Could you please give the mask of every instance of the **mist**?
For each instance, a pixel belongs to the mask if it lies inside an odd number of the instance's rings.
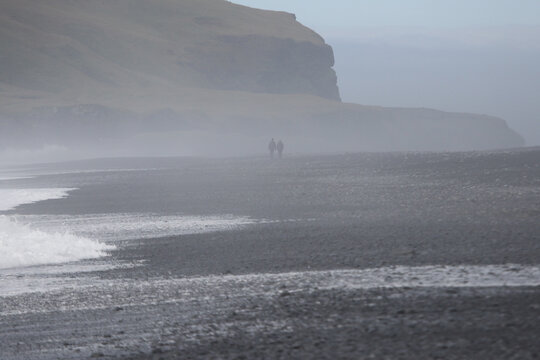
[[[144,2],[86,3],[57,0],[37,6],[33,0],[3,2],[0,41],[0,163],[64,160],[74,158],[132,156],[228,156],[265,155],[268,140],[282,138],[290,154],[378,151],[462,151],[523,147],[525,134],[529,145],[538,144],[537,99],[538,91],[538,28],[499,28],[442,30],[370,27],[363,30],[328,34],[304,26],[294,14],[257,10],[222,1],[164,1],[149,7]]]
[[[0,0],[0,360],[101,359],[171,360],[176,359],[536,359],[540,353],[540,145],[540,26],[532,26],[540,12],[539,0],[521,0],[518,6],[509,0],[337,0],[240,0],[246,7],[227,0]]]
[[[447,111],[466,112],[492,115],[505,119],[510,127],[525,137],[527,145],[540,145],[540,66],[540,27],[528,26],[502,26],[498,27],[451,28],[369,27],[350,34],[335,34],[327,40],[334,47],[339,86],[344,101],[385,106],[408,107],[428,107]]]

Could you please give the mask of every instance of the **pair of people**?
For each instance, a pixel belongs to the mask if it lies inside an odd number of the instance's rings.
[[[279,158],[282,158],[283,151],[284,149],[284,145],[282,141],[283,140],[279,140],[276,145],[276,143],[273,138],[272,138],[268,146],[269,152],[270,152],[270,156],[273,160],[275,151],[277,150]]]

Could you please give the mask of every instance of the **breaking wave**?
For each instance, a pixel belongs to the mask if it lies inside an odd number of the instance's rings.
[[[32,228],[28,225],[22,224],[12,218],[5,216],[0,216],[0,268],[9,268],[25,266],[62,263],[86,259],[97,258],[106,255],[106,251],[114,249],[114,247],[82,237],[74,235],[68,232],[63,233],[57,232],[46,232]]]
[[[20,222],[13,216],[0,215],[0,269],[26,266],[62,263],[100,257],[106,255],[106,251],[115,248],[90,239],[72,234],[68,231],[44,231]],[[0,189],[0,211],[12,210],[20,205],[53,199],[58,199],[66,197],[70,191],[75,190],[70,188],[60,188],[58,189]]]

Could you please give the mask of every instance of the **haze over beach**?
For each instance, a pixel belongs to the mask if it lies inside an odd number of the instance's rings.
[[[343,101],[365,104],[399,107],[426,107],[449,111],[489,114],[505,119],[511,128],[522,134],[529,146],[540,146],[540,106],[537,100],[540,96],[540,70],[537,65],[540,61],[540,4],[534,0],[521,1],[517,8],[515,2],[508,0],[470,2],[463,0],[449,2],[422,0],[407,1],[387,0],[374,2],[365,0],[342,0],[335,4],[331,2],[248,0],[240,0],[236,3],[267,9],[283,10],[297,14],[299,21],[317,30],[334,49],[340,91]]]
[[[332,10],[322,5],[290,2],[284,10],[297,6],[301,18],[313,16],[314,26],[329,29],[324,13],[333,14],[334,24],[352,27],[347,33],[337,27],[327,38],[304,26],[290,13],[258,10],[223,1],[160,1],[150,7],[143,1],[123,1],[113,3],[22,0],[2,2],[0,97],[1,147],[3,162],[20,162],[29,157],[45,160],[119,156],[221,156],[260,154],[270,132],[279,132],[290,139],[289,150],[296,153],[359,151],[445,151],[514,148],[524,145],[523,135],[533,136],[537,70],[534,53],[500,51],[499,39],[493,57],[483,55],[485,45],[470,49],[479,36],[456,46],[450,40],[444,53],[439,52],[442,41],[427,41],[396,30],[379,38],[382,29],[362,30],[345,9],[364,14],[360,5],[345,4]],[[427,12],[412,14],[419,18],[440,15],[441,9],[426,6]],[[503,31],[503,35],[494,37],[511,43],[516,36]],[[461,56],[464,45],[472,58]],[[379,7],[370,5],[373,12],[385,13]],[[510,127],[502,115],[507,115],[513,120]],[[520,77],[513,70],[519,62]],[[463,38],[458,32],[449,37]],[[525,129],[521,135],[515,128]],[[501,75],[501,84],[494,84]],[[335,43],[337,57],[331,46]]]
[[[524,0],[519,7],[509,1],[347,0],[332,1],[282,0],[0,0],[0,360],[117,359],[536,359],[540,353],[540,152],[538,132],[538,2]]]

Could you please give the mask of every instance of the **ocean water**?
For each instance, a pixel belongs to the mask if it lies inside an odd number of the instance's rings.
[[[83,213],[71,214],[69,209],[51,214],[18,214],[19,206],[55,200],[65,199],[78,191],[78,187],[35,187],[43,184],[54,185],[66,178],[71,184],[94,185],[101,185],[125,172],[152,172],[156,169],[137,170],[133,169],[104,170],[74,170],[49,171],[42,175],[46,180],[39,181],[40,176],[34,176],[35,170],[29,171],[27,177],[22,171],[18,176],[0,175],[0,269],[14,269],[19,272],[29,273],[24,267],[33,267],[30,273],[48,273],[49,269],[43,266],[63,264],[65,272],[74,271],[84,271],[84,267],[73,267],[72,264],[83,260],[96,259],[106,257],[120,246],[126,246],[125,241],[233,229],[253,223],[250,218],[227,215],[200,216],[146,212],[104,212],[106,205],[93,214],[92,210]],[[95,203],[85,200],[96,210]],[[124,196],[131,198],[128,191]],[[116,199],[117,204],[123,201]],[[13,276],[13,270],[8,273]]]
[[[133,240],[148,239],[169,236],[231,230],[254,223],[253,219],[244,216],[220,215],[210,215],[200,216],[180,214],[173,211],[161,212],[152,211],[136,204],[129,205],[129,210],[149,210],[145,211],[126,211],[110,212],[110,208],[117,208],[136,199],[147,198],[143,191],[114,191],[104,195],[100,188],[110,186],[119,180],[123,182],[143,174],[153,176],[157,169],[56,170],[32,170],[15,175],[0,173],[0,296],[12,296],[32,292],[47,292],[90,287],[100,283],[99,277],[86,275],[90,273],[141,266],[144,262],[136,261],[127,263],[115,261],[111,253],[130,246]],[[78,187],[98,187],[82,201],[76,201],[77,209],[57,205],[53,200],[67,200],[82,190]],[[25,205],[43,206],[36,215],[34,208],[24,208]],[[114,198],[112,202],[102,201],[103,197],[109,199]],[[61,185],[69,182],[69,187]],[[165,199],[159,198],[157,204]]]
[[[282,214],[282,209],[259,197],[257,206],[252,206],[251,194],[261,188],[252,185],[261,175],[249,172],[249,181],[242,182],[243,172],[251,171],[240,166],[224,188],[214,176],[230,176],[230,170],[213,172],[214,167],[224,168],[228,164],[214,163],[207,167],[188,162],[185,166],[171,169],[165,166],[89,169],[56,169],[18,171],[17,176],[0,173],[0,273],[0,296],[12,296],[32,292],[46,292],[89,287],[101,287],[119,289],[127,283],[123,280],[103,281],[96,273],[113,269],[145,266],[145,260],[123,263],[115,260],[114,254],[138,245],[138,240],[144,239],[148,242],[161,237],[234,230],[273,221],[291,221],[290,213]],[[539,265],[493,264],[473,266],[413,266],[385,267],[359,270],[341,269],[319,272],[306,271],[278,274],[247,274],[239,276],[213,276],[187,279],[128,280],[131,287],[145,286],[144,281],[167,287],[182,287],[192,283],[198,288],[206,284],[221,289],[231,283],[233,288],[247,286],[257,293],[269,283],[278,282],[290,283],[290,289],[314,284],[320,288],[426,287],[451,286],[477,287],[482,286],[540,286],[540,269]],[[280,191],[280,181],[290,181],[277,176],[274,191]],[[263,207],[265,213],[276,214],[274,218],[257,213]],[[226,193],[231,187],[236,191],[233,195]],[[302,221],[318,221],[305,216]]]

